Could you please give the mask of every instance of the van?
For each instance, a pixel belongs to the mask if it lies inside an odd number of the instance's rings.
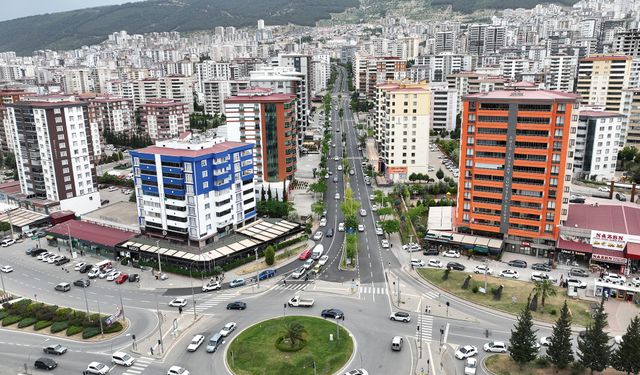
[[[324,252],[324,248],[322,244],[319,244],[314,247],[311,258],[315,260],[317,260],[322,256]]]
[[[95,264],[95,267],[101,270],[112,268],[112,264],[110,260],[104,260]]]
[[[392,338],[391,349],[394,351],[400,351],[402,348],[403,342],[403,338],[399,336],[396,336]]]
[[[126,353],[122,352],[114,352],[112,356],[112,363],[123,366],[127,366],[128,367],[133,365],[135,361],[133,357]]]
[[[206,350],[208,353],[212,353],[216,351],[218,347],[222,344],[223,340],[223,336],[219,333],[215,333],[210,339],[207,345]]]
[[[70,290],[71,288],[70,284],[65,282],[64,282],[55,286],[55,290],[57,291],[66,292]]]

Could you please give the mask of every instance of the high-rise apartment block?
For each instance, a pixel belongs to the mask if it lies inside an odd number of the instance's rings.
[[[6,155],[14,151],[14,141],[8,117],[6,106],[8,104],[15,103],[35,94],[22,89],[5,89],[0,91],[0,149],[3,155]]]
[[[456,33],[453,31],[441,31],[436,33],[436,40],[435,53],[437,54],[445,52],[449,52],[451,53],[455,52],[456,38]]]
[[[249,86],[249,80],[218,80],[216,81],[206,81],[203,85],[204,89],[203,96],[201,97],[204,107],[205,114],[209,115],[224,114],[224,100],[230,96],[236,95],[241,90],[247,89]]]
[[[465,96],[462,117],[459,188],[457,209],[458,227],[467,229],[475,234],[503,238],[509,250],[530,254],[544,255],[546,251],[553,251],[558,232],[558,225],[566,218],[569,200],[577,125],[577,116],[573,119],[574,108],[578,103],[578,96],[570,93],[541,90],[499,90]]]
[[[136,109],[142,104],[151,99],[173,99],[185,103],[188,107],[189,113],[193,112],[193,83],[190,77],[176,75],[157,78],[147,78],[139,80],[114,80],[107,82],[107,90],[110,95],[132,100]]]
[[[574,88],[578,62],[578,56],[560,55],[553,55],[545,58],[545,66],[547,73],[545,77],[545,85],[548,90],[559,91],[573,92]]]
[[[439,84],[431,84],[431,88],[433,92],[433,99],[432,118],[431,129],[437,131],[453,131],[456,126],[456,120],[458,113],[457,90],[448,88],[446,83],[441,83]]]
[[[256,216],[253,176],[253,145],[235,142],[226,142],[222,139],[209,139],[197,137],[187,133],[182,138],[159,142],[152,146],[130,152],[132,159],[139,224],[143,233],[156,237],[180,241],[201,247],[216,240],[230,231],[252,221]]]
[[[370,100],[374,100],[376,95],[376,86],[387,81],[403,79],[406,74],[406,61],[396,57],[375,57],[361,56],[357,54],[353,66],[354,86],[361,96]]]
[[[98,96],[94,97],[87,97],[89,120],[93,127],[94,123],[101,133],[107,132],[111,133],[132,132],[135,128],[135,115],[132,100],[108,96]]]
[[[619,32],[615,34],[615,39],[612,50],[615,53],[623,54],[627,56],[631,56],[635,58],[640,57],[640,29],[632,29]]]
[[[146,102],[140,105],[140,110],[141,126],[151,139],[156,140],[162,140],[174,138],[189,129],[190,125],[189,120],[189,109],[187,104],[176,100],[168,99],[150,99]]]
[[[579,123],[577,129],[573,171],[575,177],[599,181],[610,181],[614,179],[618,149],[617,145],[621,135],[624,115],[617,112],[607,111],[598,111],[582,110],[578,112],[579,114]]]

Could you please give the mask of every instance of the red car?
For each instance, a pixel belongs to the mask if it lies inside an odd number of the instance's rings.
[[[301,260],[306,260],[310,258],[311,254],[311,250],[309,249],[307,249],[300,254],[298,259]]]
[[[129,277],[128,274],[122,274],[116,278],[115,281],[116,284],[121,284],[125,282],[128,278]]]

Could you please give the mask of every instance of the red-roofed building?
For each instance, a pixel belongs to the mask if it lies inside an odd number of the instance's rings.
[[[101,250],[114,251],[116,246],[129,240],[135,237],[137,233],[124,231],[119,229],[106,227],[87,222],[74,220],[70,220],[57,224],[47,230],[47,234],[55,238],[51,240],[68,246],[68,238],[71,237],[75,251],[83,250],[84,251],[89,251],[93,253],[100,253]]]
[[[190,125],[189,120],[189,108],[188,104],[172,99],[158,98],[160,99],[149,99],[147,102],[140,105],[141,124],[144,129],[152,140],[161,140],[174,138],[183,132],[189,129]]]

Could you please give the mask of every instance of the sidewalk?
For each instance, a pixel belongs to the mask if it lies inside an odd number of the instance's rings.
[[[195,320],[193,315],[187,306],[182,314],[170,312],[160,312],[159,320],[160,330],[156,326],[156,329],[145,337],[139,338],[132,342],[131,347],[132,352],[140,355],[152,357],[158,359],[162,359],[170,350],[175,343],[181,338],[182,334],[189,330],[192,326],[201,321],[203,314],[199,314]],[[159,343],[160,337],[160,331],[162,334],[162,344]]]
[[[438,342],[422,342],[422,354],[420,348],[420,343],[418,341],[411,343],[417,347],[415,347],[418,354],[416,358],[415,367],[415,375],[441,375],[458,374],[458,368],[460,361],[455,360],[454,355],[456,349],[453,345],[447,344],[440,346]]]

